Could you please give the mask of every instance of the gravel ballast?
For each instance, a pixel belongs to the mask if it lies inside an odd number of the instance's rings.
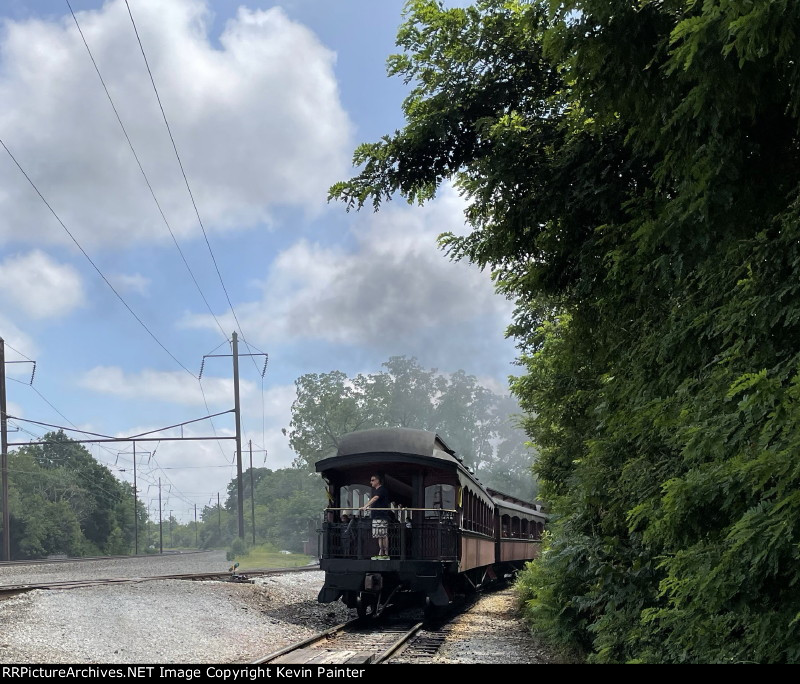
[[[253,585],[214,581],[160,580],[62,590],[35,590],[0,600],[0,663],[137,664],[246,663],[356,616],[339,602],[321,605],[316,599],[325,574],[316,570],[257,577]],[[531,637],[517,615],[513,595],[508,591],[482,596],[468,613],[459,617],[432,663],[545,663],[554,661]],[[0,566],[0,584],[39,583],[65,580],[226,571],[230,565],[221,551],[207,554],[20,566]]]
[[[0,601],[0,663],[227,663],[248,662],[349,618],[345,606],[317,604],[316,595],[323,578],[321,572],[279,574],[257,579],[255,584],[169,580],[55,591],[37,590]]]
[[[316,599],[324,578],[321,571],[275,574],[256,578],[254,585],[214,581],[163,580],[99,586],[65,590],[35,590],[0,600],[0,663],[246,663],[353,616],[341,603],[322,605]],[[0,566],[0,584],[39,583],[81,579],[113,578],[226,571],[230,565],[222,551],[203,554],[169,555],[141,558],[46,564]]]

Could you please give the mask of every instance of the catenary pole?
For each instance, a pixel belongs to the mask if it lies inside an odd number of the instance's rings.
[[[241,447],[241,427],[239,383],[238,346],[238,337],[236,332],[232,332],[232,346],[235,404],[234,409],[235,417],[236,439],[237,473],[237,498],[238,520],[238,536],[244,540],[243,486],[242,462]]]
[[[161,489],[161,478],[159,478],[159,534],[160,550],[160,554],[163,554],[163,527],[162,512]]]
[[[138,501],[137,484],[136,461],[136,444],[134,441],[133,446],[133,467],[134,497],[134,516],[135,538],[135,555],[138,555],[139,550],[138,541],[138,514],[137,507]]]
[[[4,339],[0,337],[0,465],[2,484],[2,521],[3,543],[3,560],[10,561],[10,527],[9,500],[8,465],[8,448],[6,402]]]
[[[252,440],[249,440],[250,469],[251,499],[252,537],[253,546],[256,542],[255,510],[254,483],[253,462],[252,455],[253,457],[252,446]]]

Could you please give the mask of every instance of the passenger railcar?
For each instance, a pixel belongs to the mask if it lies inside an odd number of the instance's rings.
[[[320,564],[326,579],[317,599],[325,604],[340,599],[349,607],[356,608],[361,616],[378,615],[399,591],[421,594],[430,608],[448,605],[454,597],[516,570],[537,555],[546,517],[540,507],[484,487],[440,436],[432,432],[402,428],[360,431],[342,437],[336,454],[315,464],[327,484],[328,504],[320,533]],[[380,475],[392,502],[389,527],[389,560],[372,560],[378,549],[367,513],[358,510],[371,498],[370,475]]]

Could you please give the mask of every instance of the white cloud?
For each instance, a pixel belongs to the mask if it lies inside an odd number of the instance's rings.
[[[81,386],[99,393],[134,399],[149,399],[181,404],[204,406],[204,395],[209,407],[215,406],[232,407],[234,402],[233,395],[233,380],[228,378],[204,377],[202,381],[203,393],[195,379],[183,371],[166,372],[146,369],[137,373],[126,373],[118,367],[98,366],[86,372],[79,382]],[[254,383],[246,380],[240,380],[240,396],[242,400],[254,397],[256,392]]]
[[[0,301],[6,307],[12,306],[35,318],[62,317],[84,303],[84,291],[80,275],[72,266],[58,263],[40,250],[34,250],[26,254],[20,254],[8,257],[0,265]]]
[[[242,405],[244,417],[250,417],[247,422],[251,429],[243,434],[243,448],[245,448],[249,439],[256,445],[264,445],[267,451],[266,463],[263,452],[254,457],[254,467],[267,467],[273,470],[290,467],[296,455],[289,447],[288,438],[281,431],[282,427],[288,429],[291,418],[291,406],[296,397],[296,387],[292,384],[274,386],[265,388],[263,406],[263,423],[261,432],[257,427],[262,415],[262,404],[260,396],[254,396]]]
[[[437,200],[419,209],[388,204],[379,214],[359,215],[353,228],[356,244],[353,250],[300,240],[277,256],[264,283],[263,300],[237,305],[237,314],[245,330],[258,331],[263,337],[255,341],[265,344],[285,340],[302,341],[312,339],[391,350],[400,347],[412,354],[437,344],[444,350],[467,341],[454,339],[453,331],[460,326],[490,326],[483,336],[502,340],[503,329],[511,320],[511,303],[496,295],[489,275],[464,262],[451,262],[436,245],[436,237],[443,232],[464,233],[463,200],[448,186]],[[183,324],[192,327],[215,327],[212,317],[199,315],[186,318]],[[464,348],[464,357],[472,352]]]
[[[202,0],[140,0],[131,8],[202,218],[207,229],[228,229],[270,220],[270,212],[277,206],[303,207],[313,212],[324,206],[329,184],[345,175],[351,146],[351,124],[341,105],[333,67],[336,57],[305,27],[290,20],[280,7],[253,11],[243,7],[228,21],[215,46],[208,36],[209,11]],[[170,240],[70,15],[58,21],[6,21],[0,34],[0,124],[4,141],[80,243],[116,245],[151,239]],[[101,9],[77,13],[80,25],[174,233],[179,237],[198,236],[200,230],[137,43],[124,0],[110,0]],[[69,238],[6,154],[0,168],[0,241],[70,243]]]
[[[6,407],[7,415],[20,417],[24,417],[25,414],[23,408],[18,404],[9,400]],[[17,441],[15,440],[9,440],[12,441]]]
[[[216,504],[216,492],[220,493],[221,503],[225,503],[227,483],[236,476],[234,439],[145,442],[137,444],[137,482],[140,500],[148,507],[153,518],[158,521],[159,478],[161,482],[161,499],[163,515],[166,521],[171,509],[176,518],[184,522],[193,519],[193,504],[197,502],[198,520],[203,507],[211,500]],[[115,460],[114,470],[118,477],[128,482],[133,482],[133,458],[131,445],[127,444],[121,449],[122,453]],[[183,437],[205,437],[214,434],[210,425],[196,424],[184,429]],[[159,426],[139,425],[124,433],[118,433],[119,437],[148,432]],[[215,421],[216,433],[219,437],[230,437],[233,433]],[[109,463],[109,454],[100,452],[100,460]],[[170,435],[179,436],[179,432],[173,431]]]
[[[133,292],[142,296],[147,295],[149,287],[151,283],[151,279],[144,276],[138,273],[132,274],[118,274],[110,274],[109,279],[118,291],[124,291]]]
[[[0,310],[0,335],[5,343],[5,357],[7,361],[25,360],[29,359],[36,360],[39,353],[38,347],[30,336],[24,332]],[[11,364],[6,368],[9,375],[30,375],[30,367],[26,364]]]

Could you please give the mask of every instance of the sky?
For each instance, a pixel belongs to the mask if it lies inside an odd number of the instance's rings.
[[[263,355],[240,358],[243,462],[257,467],[288,468],[294,457],[282,428],[289,429],[295,379],[306,373],[376,373],[391,355],[414,356],[422,366],[447,373],[462,369],[498,393],[505,393],[516,350],[503,334],[511,319],[512,304],[494,293],[489,274],[469,264],[451,262],[435,243],[440,232],[465,233],[463,200],[452,187],[444,187],[435,200],[420,208],[397,198],[379,211],[346,212],[341,203],[327,201],[328,187],[353,175],[352,150],[404,126],[401,104],[409,87],[386,75],[386,58],[393,53],[404,2],[397,0],[284,1],[169,0],[7,0],[0,4],[0,336],[6,341],[6,361],[36,361],[32,385],[32,363],[6,363],[9,416],[123,438],[233,409],[232,359],[231,355],[231,333],[238,330],[240,353],[269,354],[265,375]],[[158,481],[161,477],[163,514],[185,521],[221,495],[236,472],[234,440],[137,443],[137,478],[140,497],[157,518]],[[232,413],[161,432],[156,436],[232,437],[235,429]],[[86,447],[122,480],[133,481],[131,443]],[[9,420],[9,442],[31,441],[52,428],[20,420]]]

